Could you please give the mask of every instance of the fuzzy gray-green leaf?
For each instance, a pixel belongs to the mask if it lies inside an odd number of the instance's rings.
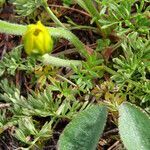
[[[102,134],[106,121],[107,111],[105,106],[92,106],[87,109],[79,114],[76,118],[74,118],[64,130],[60,137],[58,144],[58,149],[61,150],[78,150],[76,149],[85,150],[95,150],[99,139],[101,134]]]
[[[119,111],[120,116],[119,121],[119,130],[121,137],[122,140],[125,146],[128,150],[149,150],[150,148],[150,119],[146,113],[145,113],[137,107],[129,103],[124,103],[120,106]]]

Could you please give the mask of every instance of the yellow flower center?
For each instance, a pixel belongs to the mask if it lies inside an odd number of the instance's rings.
[[[40,29],[36,29],[33,34],[36,36],[38,36],[41,31]]]

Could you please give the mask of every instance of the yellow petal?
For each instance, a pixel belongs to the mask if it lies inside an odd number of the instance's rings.
[[[49,32],[47,28],[39,21],[35,24],[28,25],[27,31],[26,32],[23,37],[23,42],[25,51],[28,55],[37,54],[43,54],[47,53],[51,51],[53,47],[53,41]]]

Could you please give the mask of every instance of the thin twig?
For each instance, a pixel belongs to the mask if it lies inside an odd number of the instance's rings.
[[[67,9],[78,12],[79,13],[85,15],[89,17],[91,17],[89,14],[81,10],[75,8],[65,7],[67,6],[55,5],[52,4],[48,6],[53,7],[60,8]]]
[[[2,53],[0,59],[3,59],[3,57],[5,54],[7,50],[7,44],[4,44],[4,49],[3,47]],[[8,35],[5,35],[5,43],[9,42],[8,41]]]
[[[58,77],[65,81],[66,81],[72,85],[72,86],[76,87],[77,85],[73,83],[73,82],[66,78],[60,75],[55,75]]]
[[[118,128],[116,128],[111,130],[110,130],[104,133],[103,135],[104,137],[107,136],[111,134],[118,133],[119,129],[118,131]]]
[[[120,143],[120,141],[116,141],[113,145],[108,148],[108,150],[111,150],[115,147]]]
[[[5,109],[10,107],[10,104],[8,103],[0,103],[0,109]]]
[[[60,56],[65,55],[77,52],[76,48],[71,48],[73,49],[68,49],[54,54],[51,55],[57,57]]]

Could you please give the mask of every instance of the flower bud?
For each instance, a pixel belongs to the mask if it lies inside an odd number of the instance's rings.
[[[29,25],[28,26],[27,30],[23,37],[23,41],[25,52],[29,55],[43,55],[43,54],[51,52],[53,47],[53,41],[49,32],[47,28],[39,21],[38,20],[37,24],[33,24]]]

